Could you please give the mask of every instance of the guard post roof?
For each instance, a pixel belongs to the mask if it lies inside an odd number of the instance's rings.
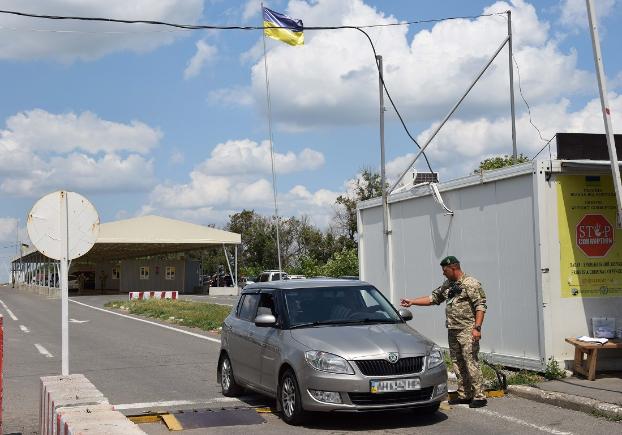
[[[79,261],[110,261],[198,250],[217,245],[237,245],[241,243],[241,238],[240,234],[205,226],[158,216],[150,215],[101,224],[98,237],[92,249],[79,259]],[[33,246],[23,252],[23,259],[38,253]]]

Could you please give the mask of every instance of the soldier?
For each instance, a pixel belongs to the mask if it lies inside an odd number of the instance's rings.
[[[458,397],[449,401],[450,404],[468,404],[471,409],[485,406],[487,402],[483,387],[483,380],[478,357],[482,326],[486,309],[486,296],[480,284],[476,279],[465,274],[461,269],[459,260],[453,256],[448,256],[443,259],[440,264],[447,280],[430,295],[413,299],[402,299],[400,303],[402,307],[438,305],[446,300],[446,323],[450,353],[458,383]]]

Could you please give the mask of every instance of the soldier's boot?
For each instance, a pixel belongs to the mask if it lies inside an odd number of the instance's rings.
[[[485,399],[473,399],[469,404],[469,408],[478,408],[483,407],[487,405],[487,399],[483,398]]]

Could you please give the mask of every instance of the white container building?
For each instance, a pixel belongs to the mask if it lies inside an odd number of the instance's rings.
[[[444,281],[439,263],[444,256],[453,255],[460,259],[464,271],[481,281],[487,294],[488,308],[484,324],[481,348],[487,360],[519,368],[542,370],[550,358],[566,362],[574,359],[574,347],[564,342],[565,338],[591,334],[591,318],[596,317],[615,317],[618,327],[622,326],[622,230],[616,222],[616,204],[608,161],[586,160],[544,160],[491,171],[439,184],[438,188],[446,205],[454,214],[450,215],[435,201],[428,184],[388,196],[388,234],[383,234],[383,209],[380,197],[358,204],[360,278],[376,286],[397,306],[401,298],[412,298],[428,294]],[[442,346],[447,347],[444,307],[413,307],[412,326]],[[621,369],[620,352],[608,351],[599,355],[599,369]]]

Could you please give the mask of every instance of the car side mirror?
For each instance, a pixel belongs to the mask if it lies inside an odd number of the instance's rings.
[[[398,311],[399,316],[405,321],[409,321],[413,319],[413,315],[411,311],[404,308],[400,308]]]
[[[261,314],[256,317],[254,322],[256,326],[261,327],[267,327],[274,326],[276,323],[276,319],[274,315],[270,314]]]

